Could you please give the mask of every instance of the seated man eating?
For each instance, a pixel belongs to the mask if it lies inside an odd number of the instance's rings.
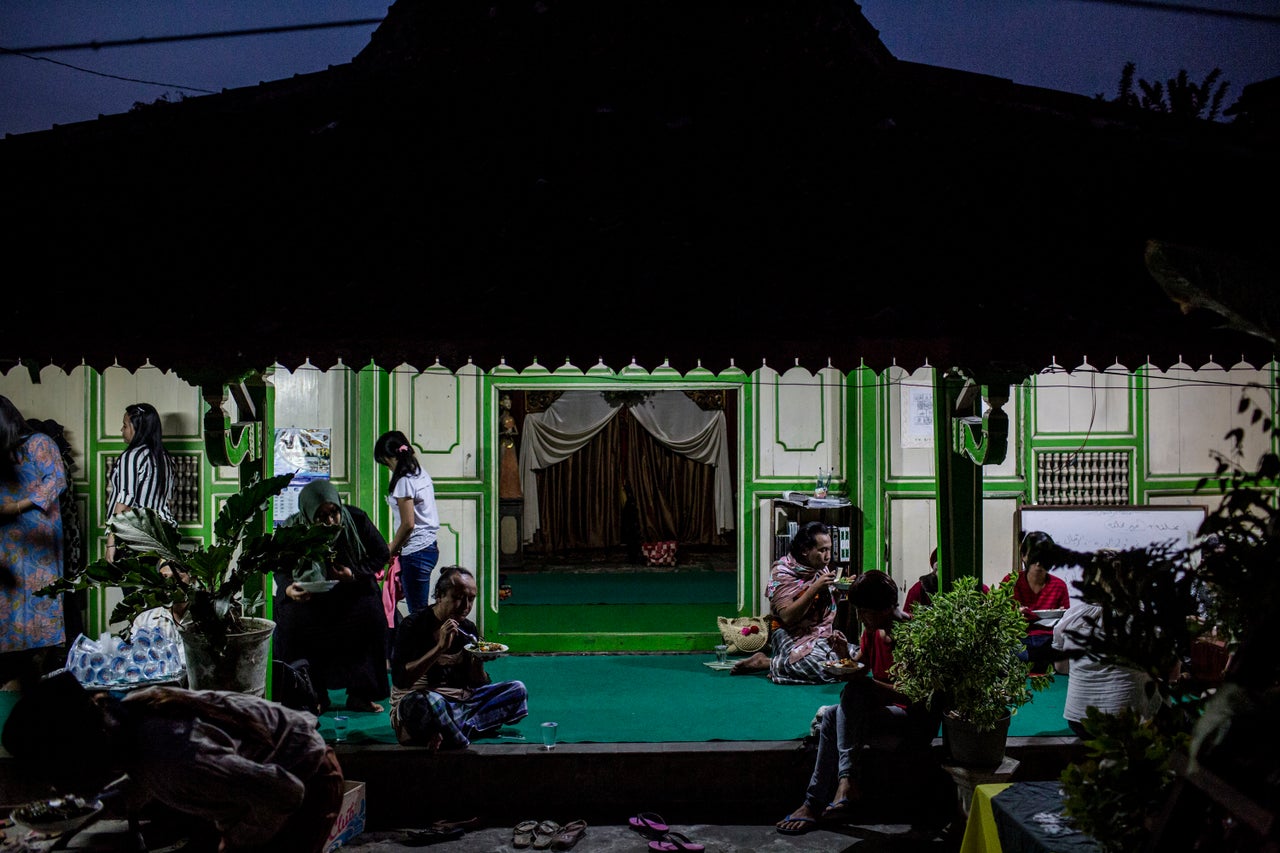
[[[473,573],[459,565],[442,568],[435,587],[435,603],[410,615],[397,626],[391,661],[392,679],[391,722],[400,744],[425,746],[433,750],[466,748],[475,737],[492,736],[503,725],[516,722],[527,716],[527,691],[522,681],[492,682],[481,661],[463,649],[478,633],[476,625],[468,617],[478,593]]]

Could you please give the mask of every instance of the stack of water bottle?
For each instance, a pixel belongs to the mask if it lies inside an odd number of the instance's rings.
[[[151,627],[135,627],[128,641],[104,631],[96,641],[80,634],[68,652],[67,667],[83,685],[97,687],[111,687],[178,679],[184,671],[184,662],[180,640],[173,628],[162,624]]]

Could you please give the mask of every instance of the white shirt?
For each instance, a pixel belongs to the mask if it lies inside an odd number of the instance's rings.
[[[414,501],[414,519],[415,525],[408,538],[401,548],[401,554],[406,555],[418,552],[436,543],[439,521],[432,480],[425,470],[420,470],[419,474],[403,476],[395,485],[387,500],[398,526],[400,517],[399,512],[399,499],[410,498]]]
[[[1126,707],[1131,707],[1144,717],[1152,715],[1160,703],[1159,695],[1153,691],[1151,700],[1146,697],[1145,687],[1150,678],[1139,671],[1102,662],[1084,656],[1071,659],[1063,715],[1066,720],[1082,721],[1087,717],[1086,709],[1092,705],[1104,713],[1113,714]],[[1054,627],[1052,644],[1054,649],[1069,651],[1081,650],[1083,646],[1067,633],[1073,631],[1086,635],[1101,633],[1102,608],[1098,605],[1082,602],[1070,608]],[[1091,625],[1090,620],[1096,623],[1097,627]]]

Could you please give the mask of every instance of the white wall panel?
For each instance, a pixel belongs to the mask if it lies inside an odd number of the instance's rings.
[[[202,433],[204,403],[198,388],[189,384],[173,373],[145,365],[134,373],[120,367],[107,368],[102,375],[102,409],[99,413],[99,438],[119,438],[121,425],[126,407],[132,404],[143,402],[152,404],[160,415],[165,439],[199,439]]]
[[[1036,408],[1035,428],[1040,435],[1063,434],[1097,435],[1106,434],[1129,434],[1131,430],[1129,402],[1132,377],[1130,370],[1121,366],[1112,366],[1101,372],[1086,362],[1070,373],[1064,372],[1041,373],[1034,377]]]
[[[1269,382],[1270,372],[1242,364],[1227,370],[1211,362],[1195,371],[1185,364],[1174,365],[1167,371],[1152,370],[1147,394],[1148,420],[1147,436],[1150,473],[1154,475],[1191,475],[1212,473],[1217,465],[1211,451],[1229,453],[1230,447],[1224,436],[1237,426],[1245,431],[1243,459],[1248,468],[1267,447],[1267,439],[1258,426],[1250,423],[1250,413],[1237,412],[1242,393],[1251,382]],[[1266,403],[1260,389],[1248,389],[1255,402]]]
[[[327,428],[331,430],[331,479],[347,481],[351,468],[350,453],[360,453],[361,448],[350,448],[348,444],[347,419],[357,403],[349,398],[350,370],[344,367],[323,371],[313,367],[303,367],[292,373],[280,368],[272,374],[271,381],[275,389],[275,427],[280,428]]]
[[[33,383],[26,367],[15,367],[7,373],[0,372],[0,394],[8,398],[19,410],[25,418],[55,421],[63,427],[65,437],[71,446],[73,456],[79,468],[72,476],[82,480],[87,476],[85,464],[86,442],[86,384],[89,371],[83,366],[75,368],[68,374],[58,367],[48,366],[39,371],[40,383]]]
[[[756,391],[759,458],[757,464],[760,477],[815,481],[819,468],[833,469],[841,476],[847,473],[844,458],[844,437],[845,387],[843,378],[839,371],[827,367],[813,374],[798,365],[781,374],[764,365],[752,376]],[[844,490],[844,484],[838,484],[836,490]]]
[[[482,372],[473,365],[467,365],[455,373],[437,365],[420,373],[401,367],[392,374],[394,426],[409,436],[421,463],[434,480],[454,478],[474,478],[478,476],[478,450],[479,436],[478,403]]]
[[[906,591],[920,576],[929,572],[929,555],[938,542],[936,504],[934,498],[896,497],[889,501],[890,571],[904,598]],[[989,586],[997,584],[1013,567],[1014,520],[1018,501],[1013,498],[986,498],[983,502],[983,529],[982,580]]]
[[[889,477],[934,477],[934,441],[931,435],[926,439],[923,425],[918,421],[925,413],[916,411],[926,398],[932,406],[934,369],[925,365],[910,373],[895,365],[884,372],[884,379],[887,384],[887,394]],[[929,416],[932,425],[932,411]]]

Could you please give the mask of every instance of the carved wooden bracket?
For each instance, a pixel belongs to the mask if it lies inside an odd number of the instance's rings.
[[[244,380],[234,384],[202,385],[202,395],[209,406],[204,418],[204,439],[206,455],[213,465],[239,467],[243,461],[265,458],[264,432],[261,413],[255,405]],[[249,419],[233,423],[223,407],[229,396],[234,397],[242,417],[248,415]]]
[[[967,378],[965,384],[957,398],[952,419],[952,449],[958,454],[968,458],[978,465],[997,465],[1005,460],[1008,448],[1008,417],[1002,408],[1009,398],[1010,383],[999,381],[979,386],[972,378]],[[978,390],[989,408],[980,416],[973,414]]]

